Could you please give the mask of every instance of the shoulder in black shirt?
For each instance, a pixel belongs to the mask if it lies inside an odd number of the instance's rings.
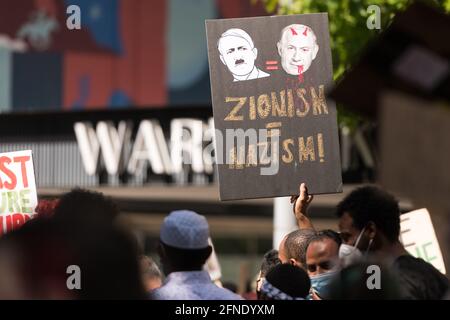
[[[442,299],[449,288],[449,281],[446,277],[430,264],[421,259],[408,255],[402,255],[396,259],[393,266],[394,268],[394,275],[397,279],[402,293],[402,298],[406,299],[421,300],[433,300]]]

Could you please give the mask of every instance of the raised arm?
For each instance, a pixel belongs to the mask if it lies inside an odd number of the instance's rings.
[[[307,212],[309,205],[313,199],[313,195],[309,195],[307,188],[305,183],[301,183],[299,189],[299,195],[291,196],[291,201],[294,205],[293,208],[295,216],[299,229],[314,229],[313,225],[307,215]]]

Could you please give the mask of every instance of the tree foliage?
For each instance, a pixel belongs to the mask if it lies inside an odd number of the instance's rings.
[[[329,17],[329,23],[331,46],[333,58],[334,72],[334,79],[338,79],[348,67],[355,59],[367,43],[369,41],[381,31],[387,27],[396,13],[404,9],[414,1],[411,0],[262,0],[268,12],[282,15],[291,14],[327,12]],[[381,29],[368,29],[366,24],[367,20],[372,13],[367,7],[374,5],[379,7],[381,11]],[[432,1],[427,1],[442,8],[448,12],[450,11],[450,0],[436,0]]]
[[[329,17],[329,26],[332,55],[333,59],[334,79],[338,79],[351,64],[357,59],[358,55],[367,43],[387,27],[397,12],[404,10],[407,6],[413,2],[412,0],[260,0],[264,3],[266,10],[270,13],[275,13],[281,15],[327,12]],[[367,20],[374,12],[367,9],[371,5],[375,5],[379,6],[381,15],[381,30],[367,28]],[[450,0],[430,0],[429,2],[449,12],[450,12]],[[355,122],[355,118],[346,116],[340,109],[340,120],[346,122]]]

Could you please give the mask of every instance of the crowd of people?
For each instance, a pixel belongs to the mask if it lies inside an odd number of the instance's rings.
[[[146,256],[131,233],[118,222],[119,210],[112,200],[97,192],[76,189],[55,200],[42,200],[36,209],[37,215],[22,226],[0,238],[0,299],[144,299],[167,300],[243,300],[251,295],[239,296],[231,286],[213,282],[204,266],[212,252],[208,222],[204,216],[190,210],[178,210],[167,215],[161,227],[158,249],[159,263]],[[339,220],[339,232],[331,230],[316,230],[308,214],[308,208],[313,200],[305,184],[301,184],[298,195],[291,198],[298,228],[285,236],[277,250],[271,250],[264,255],[256,282],[255,298],[262,300],[390,299],[449,299],[449,280],[430,264],[409,254],[399,241],[400,225],[400,209],[395,198],[378,187],[366,186],[354,190],[337,205],[336,214]],[[79,291],[68,288],[67,266],[77,266],[81,271]],[[376,270],[379,277],[370,278]]]

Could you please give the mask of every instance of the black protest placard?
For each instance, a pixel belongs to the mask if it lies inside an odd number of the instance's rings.
[[[342,191],[342,184],[335,103],[326,100],[326,91],[332,83],[332,67],[327,13],[299,15],[213,20],[207,20],[206,25],[215,130],[216,158],[218,168],[221,200],[284,196],[297,194],[299,182],[306,182],[311,194],[334,193]]]

